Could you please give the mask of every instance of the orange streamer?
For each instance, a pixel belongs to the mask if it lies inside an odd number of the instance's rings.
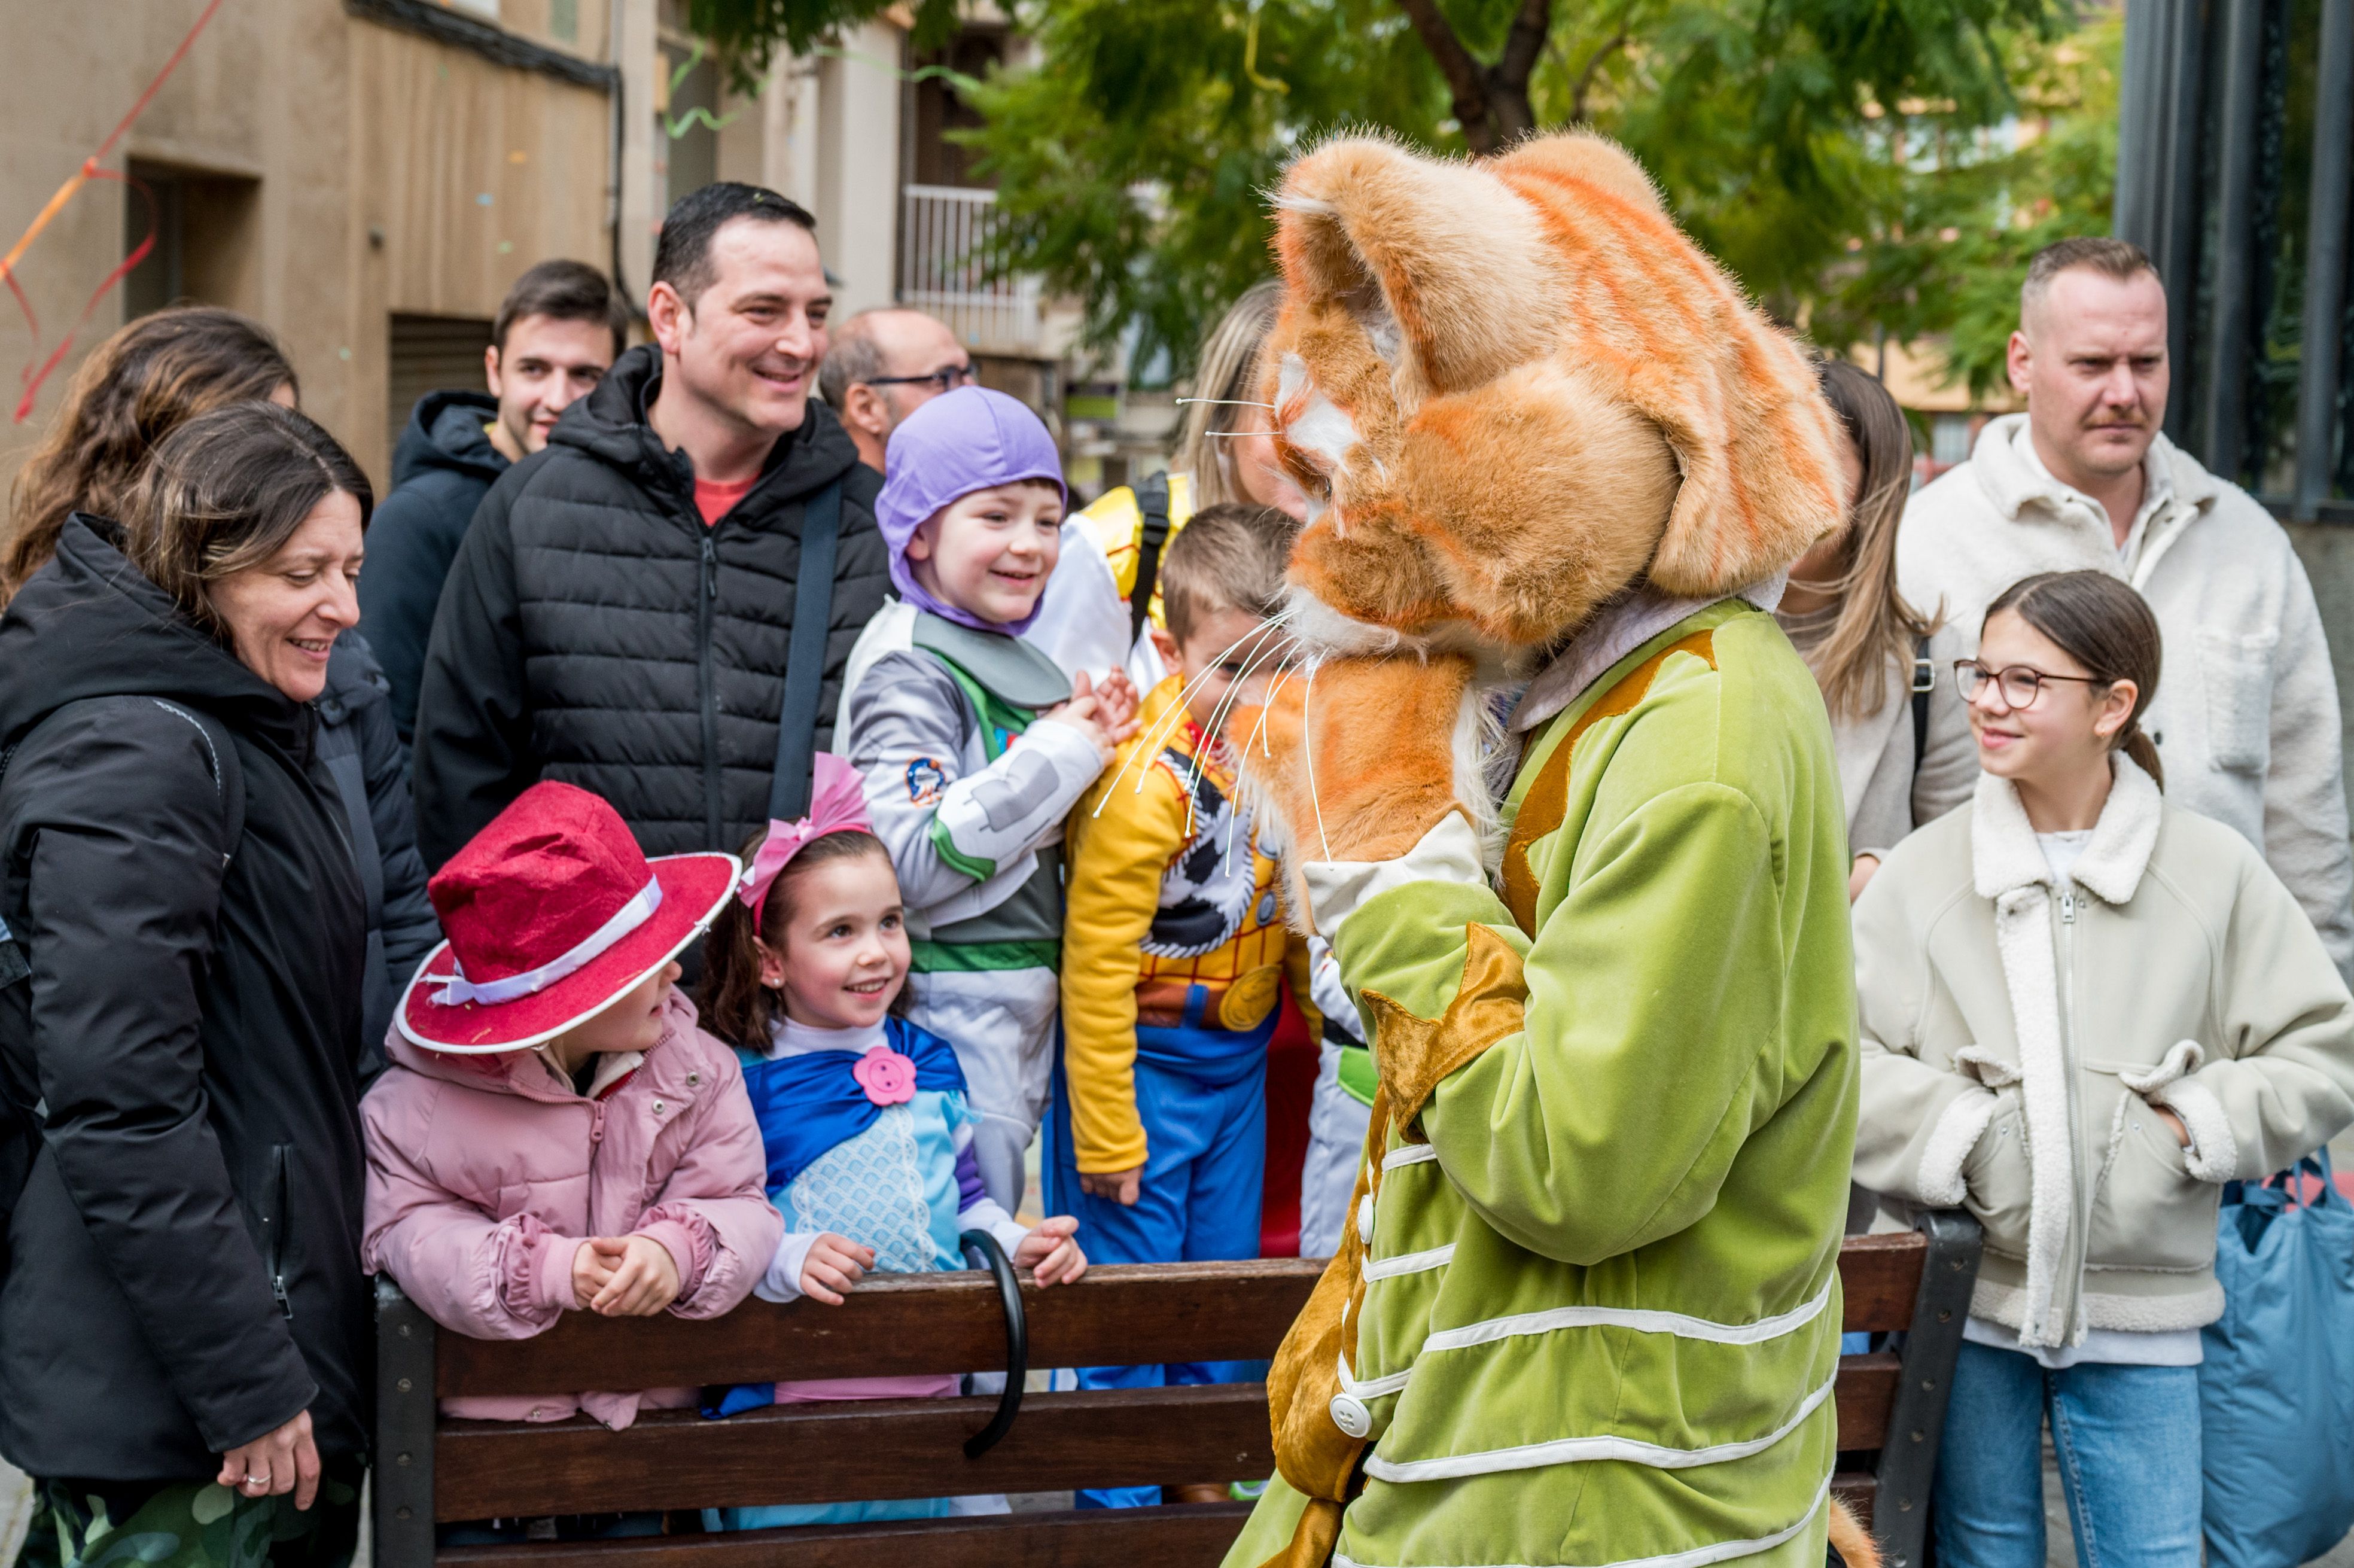
[[[0,260],[0,282],[5,282],[25,315],[37,355],[40,334],[39,323],[16,277],[16,269],[37,238],[90,179],[127,180],[101,167],[101,164],[155,97],[221,5],[223,0],[210,0],[158,73],[94,152],[65,181]],[[62,361],[76,334],[103,296],[151,251],[155,242],[152,199],[149,236],[100,283],[73,326],[37,370],[29,362],[23,372],[26,391],[15,412],[15,422],[21,424],[28,418],[41,385]]]

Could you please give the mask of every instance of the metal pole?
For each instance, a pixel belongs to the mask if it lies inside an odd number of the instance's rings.
[[[2303,522],[2315,520],[2330,486],[2341,375],[2339,354],[2345,327],[2349,207],[2354,207],[2354,5],[2342,0],[2321,7],[2297,419],[2293,515]]]
[[[2207,467],[2219,478],[2237,482],[2243,464],[2245,376],[2253,302],[2253,244],[2264,0],[2225,0],[2222,99],[2220,108],[2219,216],[2213,302],[2209,328],[2209,374],[2202,389]]]
[[[2137,0],[2126,7],[2113,223],[2114,236],[2140,245],[2155,256],[2159,248],[2158,235],[2165,189],[2161,110],[2167,100],[2167,11],[2171,0]]]
[[[2203,11],[2199,0],[2145,0],[2161,7],[2159,101],[2149,107],[2149,128],[2160,151],[2158,159],[2162,195],[2153,219],[2155,246],[2150,252],[2170,293],[2168,354],[2179,391],[2170,400],[2163,428],[2179,443],[2186,439],[2191,409],[2190,348],[2201,225],[2201,134],[2204,103],[2206,40]]]

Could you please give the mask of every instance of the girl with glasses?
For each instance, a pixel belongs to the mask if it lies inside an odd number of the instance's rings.
[[[2212,1264],[2221,1184],[2277,1171],[2354,1121],[2354,1002],[2301,908],[2252,846],[2233,830],[2164,801],[2157,750],[2140,726],[2160,675],[2157,619],[2136,591],[2105,573],[2080,571],[2027,577],[1994,599],[1974,659],[1955,663],[1983,771],[1970,804],[1898,844],[1854,908],[1863,1062],[1855,1179],[1901,1206],[1967,1207],[1985,1227],[1985,1251],[1955,1375],[1935,1482],[1936,1556],[1948,1568],[2029,1568],[2045,1562],[2040,1434],[2049,1419],[2080,1561],[2195,1568],[2200,1554],[2200,1330],[2224,1308]]]

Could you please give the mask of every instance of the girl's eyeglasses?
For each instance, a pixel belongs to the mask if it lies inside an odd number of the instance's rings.
[[[2025,665],[2014,665],[1996,671],[1975,660],[1964,659],[1953,663],[1959,693],[1966,702],[1975,701],[1990,682],[1999,687],[2006,707],[2021,711],[2034,705],[2045,683],[2059,682],[2100,685],[2111,683],[2097,677],[2073,677],[2045,673]]]

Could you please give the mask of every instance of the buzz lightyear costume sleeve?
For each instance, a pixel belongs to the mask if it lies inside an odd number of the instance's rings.
[[[1066,814],[1100,772],[1100,756],[1085,736],[1069,725],[1035,723],[993,762],[985,762],[970,705],[953,678],[937,661],[917,651],[885,652],[867,669],[847,703],[849,755],[860,771],[875,830],[891,854],[908,906],[928,910],[1004,875],[1015,885],[1029,874],[1023,863],[1042,844],[1055,842]]]

